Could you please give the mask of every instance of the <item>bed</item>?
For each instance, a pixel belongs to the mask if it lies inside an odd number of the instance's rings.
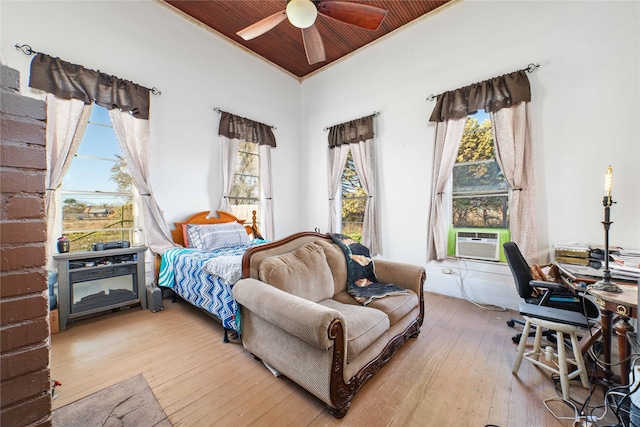
[[[175,228],[172,232],[172,240],[181,247],[167,250],[156,259],[157,269],[157,284],[162,289],[168,289],[185,301],[205,311],[220,321],[225,330],[224,341],[228,342],[229,331],[233,331],[239,335],[239,307],[232,294],[232,287],[241,276],[242,255],[248,248],[265,242],[259,234],[254,210],[251,226],[227,212],[217,211],[218,217],[209,218],[210,212],[205,211],[196,214],[184,221],[175,223]]]

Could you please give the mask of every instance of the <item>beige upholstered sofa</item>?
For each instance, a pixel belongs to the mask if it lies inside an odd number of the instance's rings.
[[[360,305],[346,292],[347,270],[345,258],[339,246],[334,243],[328,235],[306,232],[248,250],[243,257],[243,278],[234,285],[233,293],[241,307],[241,336],[245,349],[325,402],[334,416],[341,419],[349,408],[351,400],[366,380],[386,364],[406,340],[419,334],[424,315],[423,286],[426,272],[422,267],[375,259],[375,272],[379,282],[392,283],[408,289],[409,293],[376,299],[367,306]]]

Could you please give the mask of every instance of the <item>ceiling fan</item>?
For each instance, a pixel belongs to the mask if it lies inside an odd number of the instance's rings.
[[[237,35],[248,41],[269,31],[287,18],[292,25],[302,29],[303,42],[307,59],[310,65],[326,60],[324,45],[315,23],[318,13],[351,25],[370,30],[377,30],[387,14],[388,10],[366,4],[335,0],[320,1],[314,0],[289,0],[286,9],[269,16],[239,31]]]

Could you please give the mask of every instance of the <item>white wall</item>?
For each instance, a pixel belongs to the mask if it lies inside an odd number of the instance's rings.
[[[162,96],[151,96],[151,182],[157,200],[169,225],[195,212],[218,208],[221,193],[220,154],[217,134],[219,117],[214,107],[278,127],[275,132],[278,146],[272,153],[274,181],[276,228],[278,235],[283,236],[298,230],[299,206],[295,195],[300,193],[297,168],[290,168],[299,162],[300,85],[298,80],[184,18],[159,2],[147,1],[1,1],[0,7],[2,53],[7,65],[20,71],[22,91],[27,96],[41,97],[40,92],[27,87],[31,59],[14,48],[15,43],[28,44],[34,49],[62,59],[126,79],[150,88],[154,86],[162,91]]]
[[[530,62],[540,63],[540,68],[529,76],[532,88],[531,118],[538,197],[538,237],[541,256],[547,256],[553,243],[580,242],[603,244],[602,203],[605,170],[610,163],[614,168],[613,198],[618,202],[612,209],[611,243],[629,248],[640,248],[640,137],[639,128],[640,62],[639,2],[614,2],[467,1],[455,3],[436,14],[423,19],[302,83],[303,158],[324,160],[310,163],[303,186],[306,228],[318,226],[325,230],[328,222],[326,181],[326,126],[361,117],[378,110],[377,146],[378,190],[381,212],[382,257],[426,265],[426,239],[433,157],[434,126],[427,122],[435,103],[426,101],[428,94],[436,94],[526,67]],[[463,276],[464,289],[471,298],[517,308],[518,299],[507,266],[464,261],[458,271],[456,262],[429,263],[426,289],[460,297],[459,277],[440,274],[440,266],[447,265]]]

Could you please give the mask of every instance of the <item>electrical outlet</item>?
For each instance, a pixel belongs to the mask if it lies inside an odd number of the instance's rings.
[[[441,269],[441,273],[444,274],[453,274],[451,268],[442,267]]]

